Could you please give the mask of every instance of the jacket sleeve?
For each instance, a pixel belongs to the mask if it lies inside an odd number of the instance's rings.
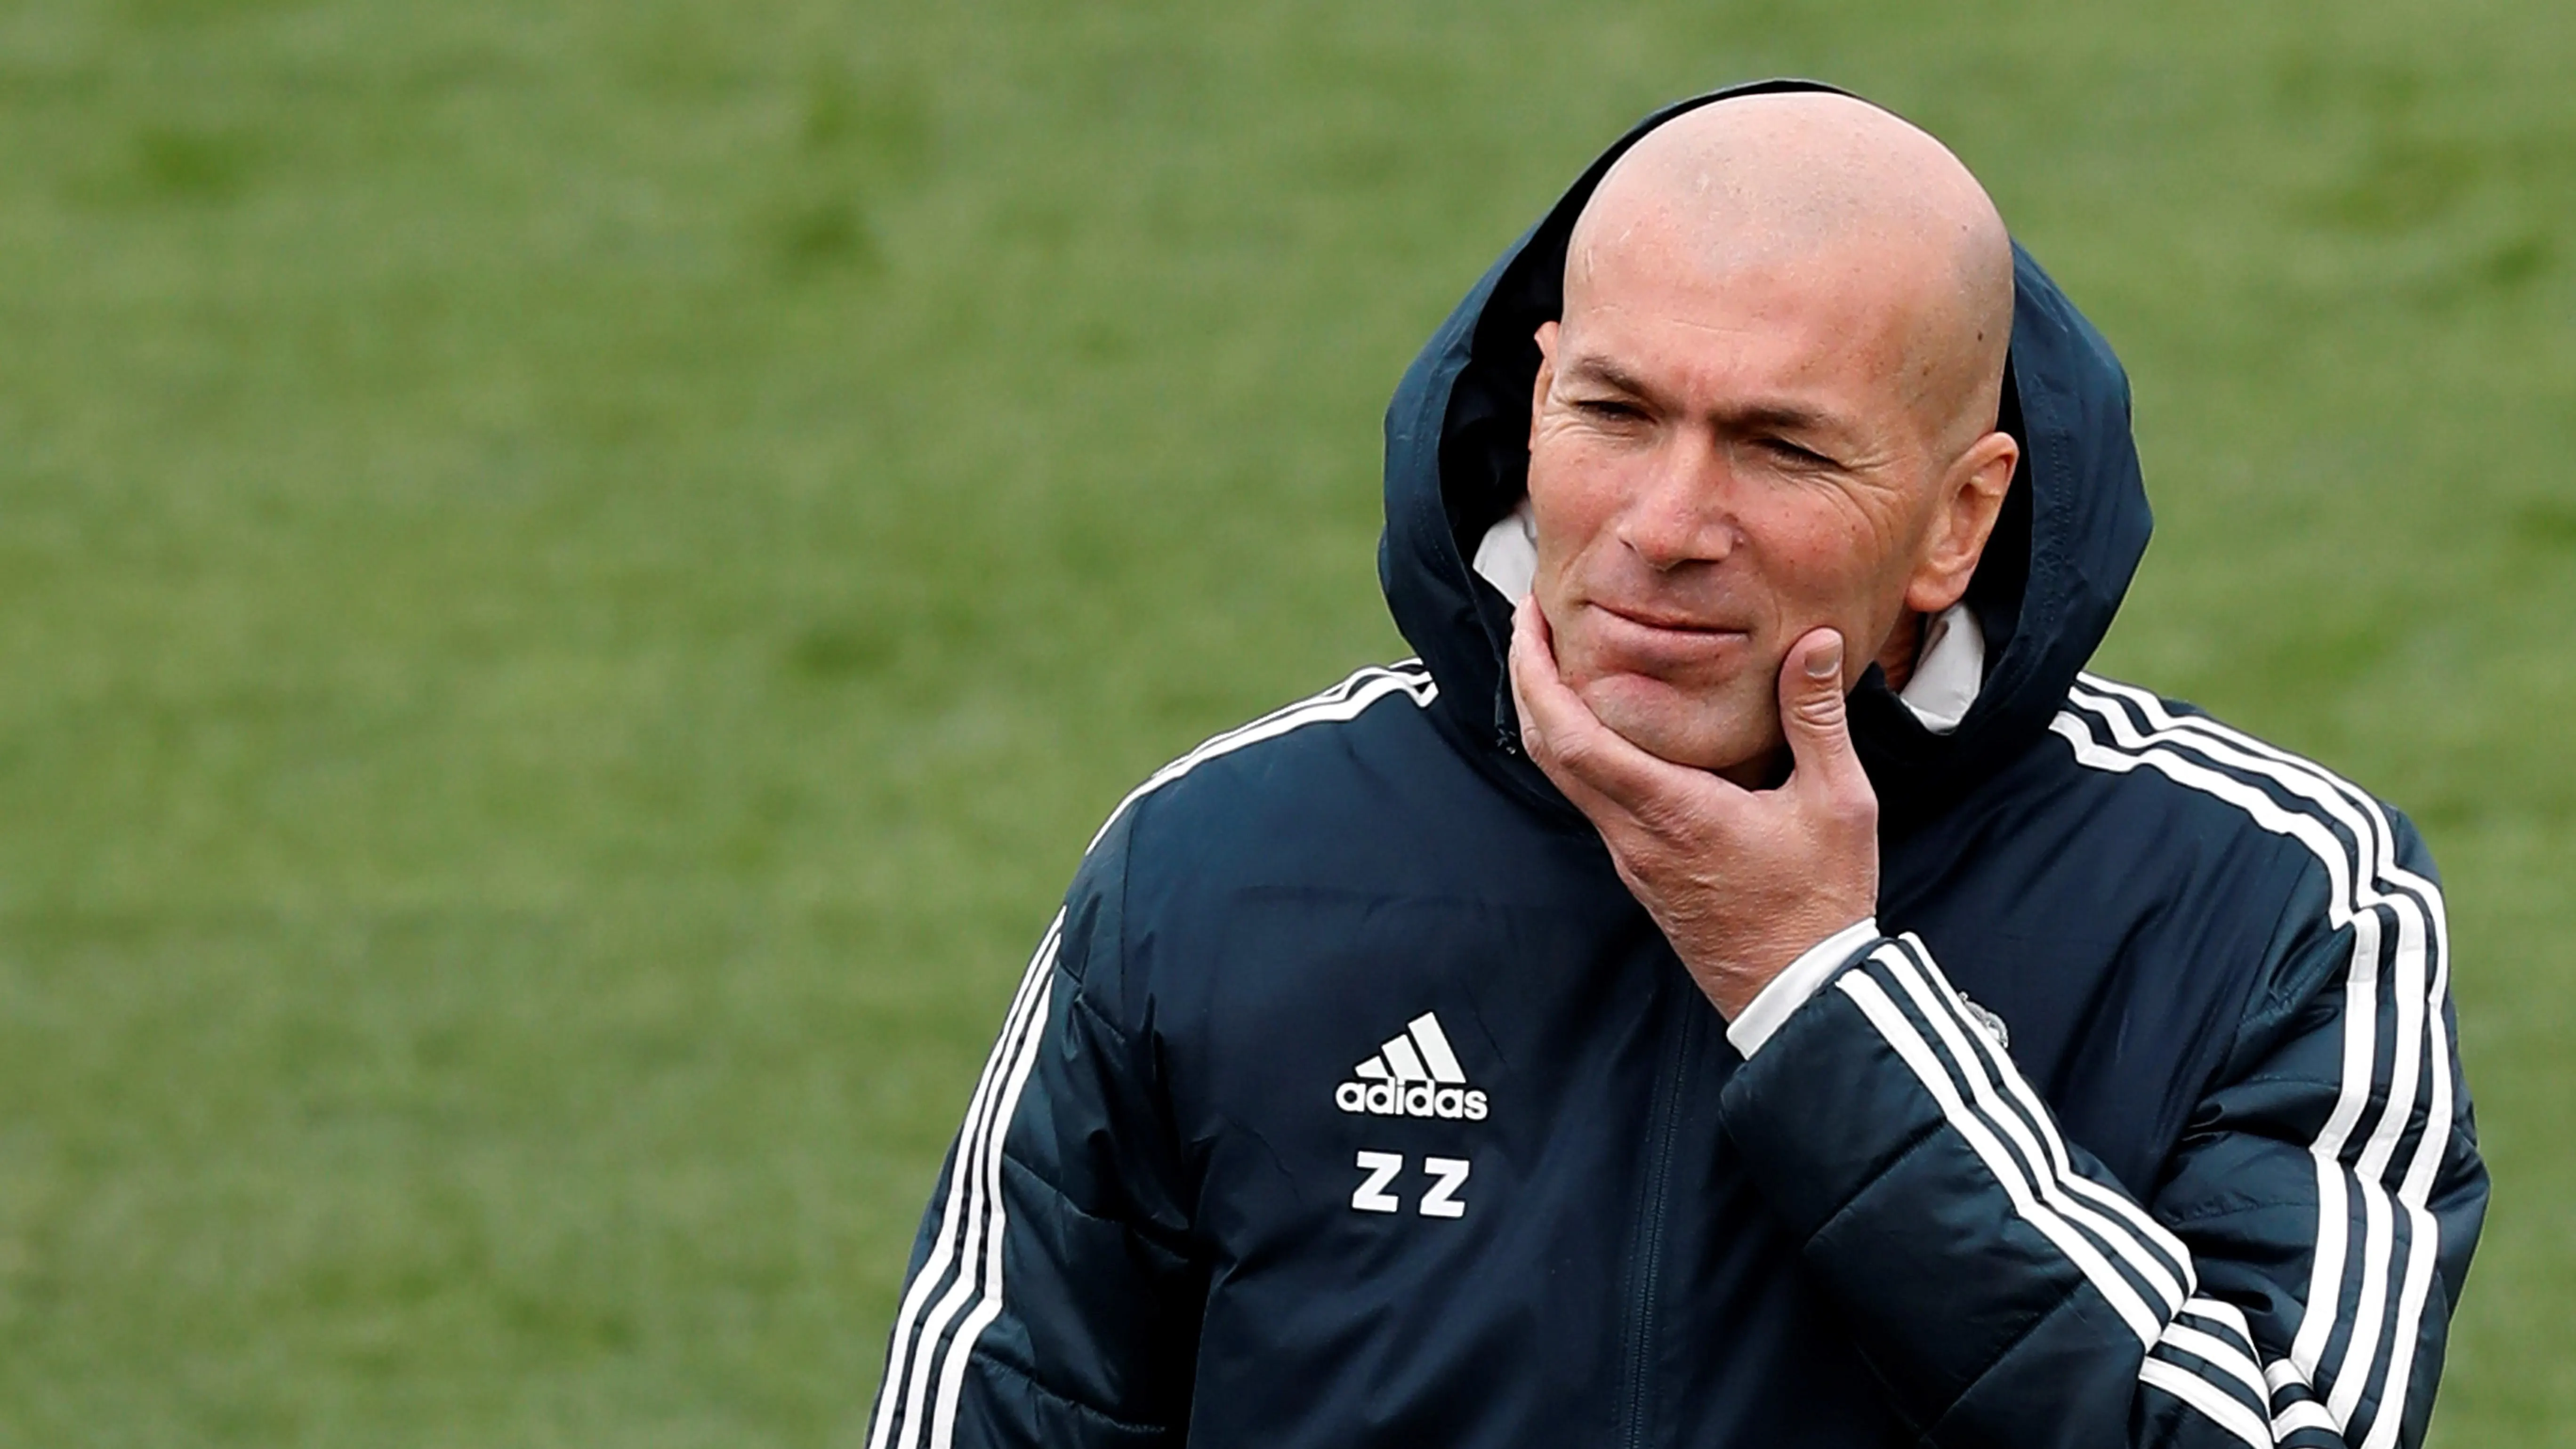
[[[2410,837],[2405,863],[2357,907],[2284,922],[2234,1043],[2145,1201],[2061,1133],[2051,1108],[1971,1015],[1918,938],[1876,938],[1794,1011],[1728,1084],[1722,1102],[1727,1127],[1899,1412],[1931,1446],[2417,1446],[2429,1419],[2449,1319],[2483,1215],[2487,1188],[2452,1041],[2440,894]]]
[[[1177,1176],[1148,1054],[1105,1004],[1119,973],[1119,872],[1111,867],[1124,838],[1097,846],[1022,980],[921,1223],[866,1444],[868,1449],[982,1449],[986,1446],[1115,1449],[1180,1443],[1192,1379],[1199,1295],[1184,1244],[1186,1224],[1169,1185]]]

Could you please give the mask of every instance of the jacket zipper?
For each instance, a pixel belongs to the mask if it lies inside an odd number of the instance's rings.
[[[1639,1228],[1639,1249],[1633,1266],[1623,1407],[1625,1419],[1623,1449],[1644,1449],[1648,1442],[1654,1319],[1665,1235],[1670,1168],[1681,1115],[1680,1104],[1698,1014],[1685,1011],[1680,1014],[1680,1030],[1656,1096],[1656,1107]]]

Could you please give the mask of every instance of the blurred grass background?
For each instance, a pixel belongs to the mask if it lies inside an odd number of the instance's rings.
[[[1022,960],[1093,825],[1132,781],[1202,736],[1401,650],[1373,584],[1379,409],[1421,336],[1598,146],[1654,103],[1728,79],[1800,71],[1857,86],[1948,138],[2129,362],[2160,536],[2103,664],[2327,759],[2415,813],[2451,878],[2462,1029],[2498,1189],[2436,1427],[2446,1445],[2560,1445],[2576,1434],[2576,974],[2573,970],[2576,452],[2576,11],[2559,4],[2364,0],[2336,7],[1959,5],[827,4],[798,0],[0,0],[0,1443],[836,1445],[863,1427],[910,1228]]]

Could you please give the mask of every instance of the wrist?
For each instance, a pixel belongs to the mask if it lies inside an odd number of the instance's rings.
[[[1723,1001],[1717,1004],[1728,1020],[1727,1035],[1740,1053],[1749,1059],[1794,1012],[1880,934],[1874,916],[1867,916],[1817,942],[1764,982],[1732,1011]]]

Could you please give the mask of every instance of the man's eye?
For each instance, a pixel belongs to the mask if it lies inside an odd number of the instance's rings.
[[[1643,418],[1643,412],[1633,404],[1611,399],[1580,399],[1574,404],[1578,411],[1597,420],[1613,422],[1632,422]]]
[[[1785,464],[1804,469],[1835,467],[1833,460],[1812,450],[1780,438],[1761,439],[1758,445]]]

